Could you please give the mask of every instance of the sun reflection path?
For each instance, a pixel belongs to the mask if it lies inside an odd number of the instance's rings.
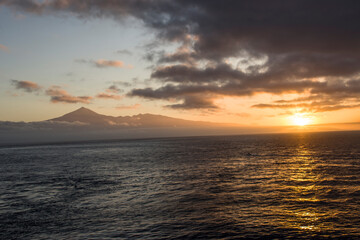
[[[245,234],[254,234],[257,230],[266,231],[269,235],[283,233],[287,236],[320,236],[324,238],[330,237],[332,233],[342,231],[344,227],[340,221],[347,212],[341,205],[344,200],[340,195],[344,185],[339,185],[336,179],[338,175],[334,173],[333,163],[329,162],[327,147],[319,148],[317,140],[311,139],[312,135],[304,134],[296,134],[291,137],[287,137],[277,142],[268,142],[264,146],[249,148],[239,147],[235,156],[231,158],[221,159],[213,167],[217,169],[216,180],[212,184],[210,193],[216,203],[215,211],[216,217],[233,224]],[[348,227],[352,232],[355,228]],[[263,150],[256,152],[256,148]],[[249,156],[248,152],[254,153]]]
[[[287,229],[297,229],[301,231],[308,231],[317,232],[327,230],[331,228],[331,226],[327,226],[322,220],[328,213],[321,210],[319,206],[322,201],[318,196],[319,191],[321,190],[317,182],[321,181],[322,177],[316,170],[315,172],[316,163],[311,152],[303,145],[299,145],[296,152],[292,158],[286,160],[290,162],[287,169],[282,169],[285,178],[284,181],[287,186],[289,193],[285,200],[289,205],[282,206],[280,210],[285,214],[286,221],[283,223]]]

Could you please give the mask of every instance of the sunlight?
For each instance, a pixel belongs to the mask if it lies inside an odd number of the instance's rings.
[[[292,121],[294,125],[300,126],[304,126],[310,124],[311,122],[311,118],[302,114],[296,113],[298,114],[293,115],[291,118]]]

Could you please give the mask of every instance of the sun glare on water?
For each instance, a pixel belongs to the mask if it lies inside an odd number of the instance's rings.
[[[296,114],[291,117],[291,119],[293,124],[299,126],[303,126],[307,125],[311,123],[311,118],[301,114]]]

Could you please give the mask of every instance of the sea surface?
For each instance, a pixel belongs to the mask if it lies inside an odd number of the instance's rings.
[[[240,136],[200,137],[136,140],[0,148],[0,239],[330,239],[360,239],[360,132],[335,132],[331,133],[308,133]]]

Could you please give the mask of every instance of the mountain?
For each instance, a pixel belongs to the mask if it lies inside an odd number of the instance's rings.
[[[84,123],[88,125],[95,126],[123,127],[185,127],[216,126],[225,125],[225,124],[197,121],[193,121],[174,118],[160,115],[146,114],[140,114],[132,116],[120,116],[116,117],[103,115],[97,113],[87,108],[81,107],[81,108],[57,118],[51,119],[47,121],[57,122]]]
[[[115,117],[107,116],[99,114],[91,110],[84,107],[82,107],[72,112],[66,114],[60,117],[48,120],[48,121],[65,122],[77,122],[86,123],[92,125],[107,125],[109,124],[116,119]]]

